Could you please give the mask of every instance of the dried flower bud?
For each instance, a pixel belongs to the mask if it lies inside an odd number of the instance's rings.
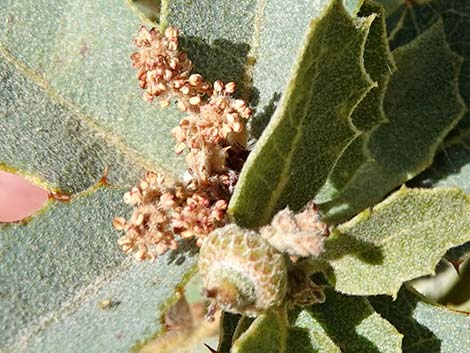
[[[204,242],[199,257],[199,267],[205,295],[224,310],[249,316],[255,316],[272,306],[280,305],[286,293],[287,279],[287,269],[284,257],[269,245],[258,233],[241,228],[232,224],[213,231]]]
[[[165,31],[165,37],[169,38],[167,39],[172,39],[177,38],[178,34],[178,30],[173,27],[167,27]]]
[[[269,242],[272,246],[278,250],[289,254],[295,257],[319,256],[324,250],[324,242],[325,238],[329,233],[328,226],[321,221],[320,215],[313,203],[309,203],[302,212],[295,214],[287,208],[278,212],[273,218],[270,225],[263,227],[260,231],[261,236]]]
[[[143,25],[140,29],[137,37],[134,41],[139,50],[131,55],[132,64],[138,71],[139,86],[147,90],[144,94],[144,99],[148,102],[152,102],[154,97],[158,97],[161,107],[166,107],[170,98],[179,98],[178,91],[181,87],[181,82],[187,81],[192,65],[187,56],[182,54],[178,49],[178,31],[174,28],[168,27],[165,32],[165,36],[161,36],[158,30],[154,28],[147,30]]]
[[[113,220],[113,226],[118,230],[124,230],[126,225],[126,220],[122,217],[115,217]]]
[[[153,259],[158,255],[178,246],[175,235],[184,238],[196,238],[197,245],[201,245],[206,236],[215,229],[224,225],[227,202],[238,179],[236,171],[240,170],[242,162],[246,156],[237,159],[237,164],[231,164],[233,157],[238,158],[237,153],[243,155],[246,144],[245,120],[251,116],[251,111],[243,100],[235,100],[230,96],[237,90],[235,82],[224,83],[218,79],[213,85],[198,74],[191,74],[192,64],[187,55],[179,49],[178,32],[174,27],[168,27],[163,36],[156,28],[148,29],[141,27],[134,41],[138,51],[131,55],[132,65],[136,69],[140,87],[145,90],[142,97],[148,102],[159,104],[161,108],[167,108],[173,100],[180,111],[187,112],[187,116],[171,131],[176,140],[175,152],[179,154],[188,151],[186,158],[189,178],[186,183],[174,183],[166,186],[163,176],[150,172],[133,188],[124,195],[124,201],[135,207],[132,217],[128,220],[117,217],[113,223],[116,228],[127,233],[118,242],[125,253],[133,252],[138,260]]]
[[[203,77],[201,75],[197,74],[192,74],[189,78],[188,83],[193,86],[197,86],[201,84],[203,81]]]
[[[169,106],[170,105],[170,101],[167,99],[161,99],[159,103],[161,108],[165,108]]]
[[[189,103],[192,105],[197,105],[201,102],[201,98],[198,96],[194,96],[189,99]]]
[[[224,85],[222,81],[218,80],[217,79],[214,83],[214,91],[219,94],[220,93],[224,90]]]
[[[235,92],[236,88],[236,83],[234,82],[230,82],[225,85],[225,89],[226,93],[231,94],[233,94]]]
[[[163,175],[151,172],[147,172],[143,180],[139,181],[138,185],[125,194],[126,202],[135,206],[134,212],[128,221],[121,217],[117,217],[113,220],[113,224],[116,229],[127,232],[117,241],[125,253],[133,252],[138,260],[151,260],[169,250],[176,249],[178,245],[175,235],[179,235],[186,238],[193,237],[197,238],[197,244],[201,245],[203,239],[216,228],[224,225],[227,206],[227,201],[218,197],[218,191],[209,185],[202,187],[192,179],[187,183],[174,182],[166,185]]]

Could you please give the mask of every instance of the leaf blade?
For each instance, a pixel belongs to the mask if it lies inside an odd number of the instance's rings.
[[[45,0],[32,3],[25,1],[5,1],[0,4],[0,14],[4,20],[0,25],[0,45],[3,49],[2,53],[8,52],[18,66],[23,66],[28,77],[34,81],[34,75],[42,80],[45,94],[55,97],[59,97],[72,113],[78,112],[84,125],[88,123],[99,128],[97,132],[123,146],[151,166],[174,176],[178,175],[184,169],[184,162],[174,154],[170,131],[182,115],[174,109],[157,110],[143,101],[130,64],[129,55],[134,51],[131,40],[135,35],[141,20],[130,10],[126,3],[119,0],[107,1],[97,1],[85,4],[79,2],[55,3],[51,4]],[[54,147],[51,141],[43,140],[36,142],[36,146],[45,149]],[[96,16],[100,13],[107,13],[107,16]],[[54,156],[48,156],[48,160],[52,162]],[[18,142],[9,148],[18,147]],[[76,22],[77,16],[83,19]]]
[[[117,210],[127,214],[128,208],[121,201],[122,189],[102,187],[90,190],[66,203],[55,201],[47,208],[31,219],[27,225],[8,225],[1,228],[0,246],[2,255],[0,269],[4,279],[1,284],[2,299],[0,307],[1,313],[0,318],[2,349],[14,352],[29,352],[60,351],[66,347],[68,351],[106,352],[126,352],[140,340],[154,335],[161,328],[156,315],[167,299],[173,295],[175,286],[183,281],[187,272],[195,265],[189,254],[180,254],[185,260],[179,259],[176,253],[160,258],[157,263],[133,263],[132,259],[125,257],[118,248],[110,221]],[[111,299],[116,305],[106,310],[101,310],[98,305],[99,301]],[[175,266],[175,261],[183,262],[181,266]],[[118,336],[119,332],[127,332],[123,337]],[[160,282],[160,288],[154,284],[155,280]],[[76,261],[69,261],[70,256]]]
[[[393,53],[398,69],[389,82],[384,104],[389,123],[379,126],[371,135],[368,145],[373,160],[363,165],[345,191],[332,202],[327,202],[319,206],[330,222],[337,223],[348,219],[362,210],[377,203],[389,192],[428,167],[432,162],[435,151],[448,133],[462,117],[465,111],[465,105],[459,93],[457,80],[461,64],[461,58],[451,51],[446,41],[442,23],[438,22],[413,42],[397,49]],[[423,90],[427,92],[426,96],[422,95]]]
[[[403,287],[399,292],[397,300],[393,302],[390,298],[384,297],[378,297],[369,299],[372,304],[377,311],[394,325],[403,335],[403,352],[407,353],[430,352],[440,352],[447,353],[459,351],[468,352],[468,347],[470,347],[470,337],[467,332],[470,328],[470,318],[466,314],[455,312],[438,305],[432,303],[408,287]]]
[[[365,67],[372,80],[376,82],[377,86],[372,88],[363,99],[355,108],[351,116],[353,124],[361,132],[347,147],[333,167],[325,183],[315,196],[315,202],[320,204],[332,201],[346,189],[357,171],[366,163],[373,159],[367,147],[372,131],[382,124],[388,121],[383,108],[383,103],[387,86],[391,76],[396,67],[388,45],[384,12],[382,7],[370,1],[364,1],[358,15],[364,17],[374,14],[377,16],[372,23],[365,45],[364,54]]]
[[[271,121],[246,162],[228,210],[236,221],[242,225],[251,227],[267,223],[276,211],[288,205],[294,209],[300,208],[312,197],[326,177],[329,170],[343,150],[356,134],[349,118],[350,114],[355,106],[373,85],[362,64],[362,52],[368,29],[373,18],[368,18],[355,23],[337,0],[330,4],[322,18],[311,25],[307,45],[301,53],[288,88]],[[330,103],[331,110],[318,111],[319,104],[330,96],[334,90],[336,94]],[[343,43],[341,54],[347,57],[350,51],[354,53],[350,61],[342,62],[343,57],[332,48],[339,42]],[[349,91],[338,94],[337,82],[350,84],[354,93]],[[334,68],[338,71],[338,59],[342,65],[333,82],[325,84]],[[272,152],[281,162],[272,162]],[[308,173],[314,174],[315,178],[307,178]],[[301,162],[292,166],[293,159]],[[317,80],[310,80],[310,77],[321,77]],[[330,28],[331,23],[335,23],[334,29]],[[317,158],[309,158],[313,153]]]
[[[287,325],[286,314],[281,311],[286,309],[272,309],[257,317],[245,332],[233,342],[231,353],[253,353],[257,352],[262,353],[284,353],[286,349],[286,345]]]
[[[402,188],[371,210],[363,212],[350,221],[339,226],[326,242],[326,250],[322,260],[329,269],[330,278],[339,292],[357,295],[367,295],[388,294],[395,297],[403,282],[424,275],[433,273],[435,266],[449,248],[462,244],[470,239],[470,225],[467,220],[470,219],[470,205],[468,197],[462,192],[456,189],[438,189],[426,190]],[[441,236],[443,230],[446,230],[446,238]]]
[[[291,318],[294,327],[298,327],[307,331],[311,341],[311,351],[321,352],[401,352],[401,346],[402,336],[392,325],[377,314],[365,298],[342,295],[329,288],[325,291],[326,299],[325,303],[313,305],[302,309]]]
[[[44,88],[45,83],[39,78],[32,80],[33,74],[28,73],[28,69],[18,65],[5,51],[0,51],[4,56],[0,60],[0,72],[2,97],[0,103],[0,128],[3,133],[0,143],[1,161],[2,168],[17,170],[21,173],[33,176],[54,189],[67,193],[77,193],[94,185],[108,168],[108,182],[123,186],[130,185],[143,171],[145,163],[138,159],[126,147],[118,146],[111,139],[103,137],[102,131],[86,121],[82,115],[73,111],[59,98],[50,96]]]

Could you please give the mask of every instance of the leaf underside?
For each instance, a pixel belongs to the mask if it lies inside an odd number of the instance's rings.
[[[129,58],[133,50],[132,40],[141,22],[123,0],[106,1],[102,0],[84,4],[80,1],[56,2],[52,4],[45,0],[32,2],[7,0],[0,3],[0,56],[20,69],[27,80],[42,88],[42,93],[37,97],[29,97],[30,93],[11,93],[4,96],[7,101],[2,104],[5,135],[16,137],[22,131],[29,131],[27,145],[23,138],[1,139],[0,148],[2,157],[1,164],[34,175],[38,174],[52,187],[71,193],[83,190],[97,182],[97,170],[108,166],[110,178],[117,174],[116,182],[122,182],[119,178],[120,169],[136,165],[150,169],[157,169],[177,175],[183,170],[183,161],[174,154],[170,131],[182,115],[173,110],[158,110],[143,102]],[[21,85],[23,81],[11,82],[11,85]],[[29,119],[19,118],[25,115],[30,115]],[[130,185],[127,177],[125,186]]]
[[[138,264],[123,255],[117,245],[118,233],[112,229],[111,222],[115,216],[126,216],[130,212],[121,199],[125,189],[136,182],[145,170],[149,169],[180,174],[184,164],[173,152],[174,142],[170,136],[170,130],[182,115],[173,110],[160,111],[143,102],[129,58],[133,50],[132,42],[141,21],[123,0],[89,2],[1,1],[0,7],[0,168],[27,176],[30,180],[47,188],[71,195],[72,201],[64,203],[50,201],[43,211],[34,215],[26,225],[10,225],[0,227],[1,264],[0,303],[0,352],[126,352],[159,332],[162,307],[174,294],[175,288],[187,278],[195,264],[195,251],[169,254],[153,263]],[[107,182],[113,186],[97,188],[96,184],[103,174],[108,169]],[[111,300],[110,309],[100,310],[98,303]]]
[[[134,159],[127,152],[117,149],[113,142],[92,126],[81,116],[65,104],[52,97],[39,83],[32,80],[31,75],[27,70],[12,63],[13,58],[0,56],[0,119],[0,130],[2,134],[0,141],[0,150],[1,160],[0,165],[27,175],[50,188],[59,190],[64,193],[71,194],[85,190],[97,182],[108,167],[108,182],[119,185],[130,185],[135,182],[144,169],[143,165]]]

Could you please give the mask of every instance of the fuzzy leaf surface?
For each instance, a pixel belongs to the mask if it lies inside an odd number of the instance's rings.
[[[401,21],[393,26],[393,32],[392,44],[398,46],[408,42],[436,21],[443,21],[447,41],[452,49],[464,59],[459,78],[459,86],[460,92],[468,108],[470,104],[470,16],[470,2],[463,0],[453,0],[449,1],[432,1],[425,4],[416,4],[410,8],[401,7],[395,10],[391,16],[390,23],[394,17],[400,17]],[[469,157],[470,143],[470,115],[467,108],[467,112],[457,126],[449,135],[443,143],[430,168],[413,180],[412,185],[421,185],[426,187],[435,186],[449,186],[462,188],[465,192],[470,193],[470,161]]]
[[[97,1],[85,4],[79,2],[3,1],[0,8],[0,168],[15,171],[48,188],[78,196],[69,203],[54,203],[24,226],[18,225],[5,226],[0,229],[0,244],[2,249],[0,315],[0,350],[8,352],[127,352],[140,342],[153,336],[162,328],[159,321],[163,304],[173,296],[175,288],[194,266],[194,253],[188,253],[179,259],[169,255],[152,264],[135,264],[121,253],[116,243],[119,234],[110,225],[115,216],[124,216],[129,213],[122,200],[124,189],[115,187],[134,185],[145,169],[179,172],[169,131],[179,117],[170,111],[158,111],[143,102],[129,58],[132,51],[132,40],[142,20],[122,1]],[[95,191],[93,186],[101,177],[108,167],[108,180],[114,188]],[[108,299],[112,302],[110,309],[100,310],[98,303]]]
[[[330,170],[339,156],[357,133],[351,121],[350,116],[354,108],[369,90],[373,84],[365,70],[362,59],[365,42],[373,16],[365,18],[352,18],[343,7],[342,1],[332,1],[318,19],[311,22],[306,41],[298,56],[287,88],[273,116],[243,168],[238,185],[231,201],[229,211],[239,224],[251,227],[266,224],[275,212],[288,205],[293,209],[298,209],[314,196],[326,179]]]
[[[364,164],[356,174],[344,192],[334,200],[320,205],[328,220],[334,224],[348,219],[362,210],[377,203],[390,191],[418,174],[432,163],[435,152],[444,138],[462,117],[466,109],[458,88],[458,80],[462,59],[451,50],[446,40],[442,21],[435,24],[409,44],[394,50],[393,54],[398,69],[390,79],[384,101],[384,109],[389,122],[381,125],[371,133],[367,146],[373,160]]]
[[[40,177],[51,187],[69,193],[79,192],[94,184],[99,178],[105,166],[109,167],[109,177],[117,183],[129,185],[134,176],[122,170],[137,165],[150,169],[159,169],[176,176],[183,170],[184,162],[173,153],[174,143],[169,132],[182,115],[173,110],[158,110],[144,102],[129,57],[134,50],[132,41],[142,21],[125,1],[119,0],[106,1],[102,0],[84,3],[80,1],[13,1],[7,0],[0,3],[0,59],[15,67],[18,74],[11,74],[9,67],[3,72],[1,114],[0,164],[25,174]]]
[[[251,324],[248,329],[237,338],[233,343],[230,353],[286,353],[287,319],[284,313],[273,309],[257,317]]]
[[[390,297],[385,296],[373,297],[369,299],[374,308],[386,319],[392,323],[403,335],[403,353],[450,353],[459,352],[466,353],[470,352],[470,316],[466,313],[453,311],[431,302],[411,289],[404,286],[398,294],[396,301],[392,301]]]
[[[330,289],[326,289],[326,302],[324,303],[290,311],[288,321],[276,312],[272,311],[257,318],[241,336],[235,341],[231,352],[236,353],[268,352],[285,353],[327,353],[338,352],[353,353],[382,352],[387,353],[400,352],[402,337],[390,323],[380,317],[364,298],[347,296],[338,293]]]
[[[364,17],[374,14],[378,15],[371,26],[364,49],[364,57],[365,67],[372,80],[376,82],[377,86],[372,88],[354,110],[351,117],[353,124],[360,132],[341,155],[335,164],[326,182],[315,196],[316,203],[324,203],[332,200],[346,188],[353,177],[360,167],[372,159],[367,148],[367,144],[372,131],[379,125],[387,121],[383,107],[384,96],[390,77],[395,68],[395,64],[388,45],[384,12],[382,7],[370,1],[366,1],[362,6],[359,12],[359,16]]]
[[[134,14],[123,0],[84,2],[75,1],[50,3],[42,0],[33,3],[26,1],[5,1],[0,4],[0,132],[0,167],[25,175],[49,188],[76,195],[94,185],[108,166],[108,182],[114,185],[127,186],[134,184],[145,169],[161,170],[179,176],[183,165],[173,152],[174,142],[169,131],[182,116],[174,110],[157,110],[143,102],[129,57],[134,50],[132,40],[143,20]],[[124,214],[121,203],[122,189],[113,200],[104,199],[91,205],[76,219],[70,235],[67,227],[59,232],[51,226],[63,219],[41,217],[37,222],[41,222],[51,241],[57,236],[67,250],[76,246],[80,234],[85,240],[80,245],[80,251],[97,251],[93,237],[103,233],[106,241],[106,256],[79,264],[80,258],[62,256],[64,263],[64,272],[47,271],[54,265],[46,261],[56,249],[52,246],[32,262],[41,271],[46,283],[64,282],[64,287],[56,286],[54,296],[38,281],[32,281],[24,292],[25,307],[17,306],[22,315],[10,310],[13,304],[2,301],[2,309],[9,312],[1,315],[6,328],[2,332],[2,341],[13,351],[52,351],[63,348],[59,342],[66,341],[68,350],[111,352],[126,351],[138,341],[148,338],[159,330],[160,304],[173,294],[172,289],[193,266],[192,253],[186,254],[187,260],[182,266],[176,266],[176,260],[132,267],[116,247],[117,233],[110,228],[112,217]],[[251,8],[225,1],[223,6],[214,7],[212,3],[207,3],[198,26],[192,34],[196,37],[206,35],[220,40],[213,46],[194,39],[195,44],[187,47],[196,67],[210,79],[243,81],[245,60],[233,60],[248,53],[242,40],[251,40],[251,27],[247,26],[246,18],[254,20],[256,3]],[[74,312],[55,316],[69,307],[70,291],[89,287],[93,280],[100,281],[100,265],[113,278],[116,296],[130,298],[131,289],[139,292],[132,307],[119,305],[103,315],[95,315],[96,301],[80,301],[72,305]],[[215,11],[223,10],[231,21],[214,22],[215,26],[207,27],[207,6]],[[99,223],[104,228],[99,232],[79,225],[85,221],[90,222],[101,208],[107,209]],[[28,244],[18,243],[18,254],[24,254],[24,259],[8,251],[3,256],[19,262],[26,261]],[[92,333],[101,332],[100,324],[110,328],[96,339],[87,339]],[[176,26],[181,26],[186,12],[179,12],[179,20],[169,20]],[[13,262],[21,276],[28,276],[28,270]],[[170,15],[170,8],[162,2],[162,18]],[[217,55],[227,51],[234,55],[224,61]],[[96,320],[97,324],[78,325],[85,320]],[[299,15],[304,13],[297,8],[297,15],[291,18],[299,23]],[[13,341],[21,336],[26,338],[13,347]],[[43,317],[50,318],[43,330],[41,323]],[[75,279],[70,288],[65,285],[70,277]],[[123,321],[123,333],[115,328]],[[38,236],[33,228],[29,230],[31,237]],[[34,302],[34,296],[41,296],[42,302]],[[303,36],[298,35],[296,45],[300,45]],[[82,346],[81,339],[94,347]],[[121,265],[108,268],[111,261]],[[32,321],[25,326],[25,315]],[[75,330],[76,340],[68,336]],[[182,43],[191,42],[186,36]],[[44,263],[36,264],[42,256]],[[82,278],[80,272],[90,273]],[[5,271],[6,278],[13,275]],[[70,209],[69,216],[76,214]]]
[[[200,0],[196,2],[190,2],[183,0],[164,0],[161,23],[169,23],[176,26],[182,30],[183,44],[190,52],[197,71],[213,80],[220,79],[224,81],[233,80],[237,82],[240,95],[249,101],[254,113],[250,123],[251,136],[258,138],[271,117],[278,103],[279,99],[289,80],[289,76],[298,51],[303,45],[306,31],[311,21],[321,15],[324,9],[332,0],[301,0],[290,3],[288,7],[282,0],[243,0],[235,2],[227,0],[219,1],[215,7],[210,0]],[[351,14],[356,13],[362,2],[361,0],[345,0],[345,6]]]
[[[431,187],[457,187],[463,189],[466,193],[470,193],[470,134],[463,131],[458,131],[459,136],[454,139],[450,140],[448,145],[445,143],[443,148],[436,156],[432,165],[425,171],[410,182],[412,186]]]
[[[313,305],[291,313],[290,321],[293,328],[289,331],[288,348],[287,352],[303,352],[307,353],[314,352],[325,353],[336,352],[353,353],[382,352],[386,353],[401,352],[401,346],[402,336],[392,325],[377,314],[365,298],[342,295],[330,289],[326,289],[326,303]]]
[[[459,78],[459,86],[460,92],[467,106],[470,106],[470,33],[470,3],[465,0],[431,0],[429,1],[412,3],[411,6],[403,4],[394,8],[390,13],[387,19],[390,35],[390,43],[393,48],[401,46],[408,43],[438,21],[442,21],[444,26],[447,41],[451,49],[456,53],[462,57],[464,61],[461,68]],[[451,133],[450,137],[453,141],[457,141],[456,137],[462,133],[466,134],[470,128],[470,114],[467,110],[467,112],[460,122],[458,128]]]
[[[350,221],[337,227],[326,242],[326,249],[322,258],[329,274],[330,281],[339,292],[357,295],[367,295],[388,294],[395,297],[403,282],[428,274],[432,274],[437,263],[449,248],[462,244],[470,240],[470,200],[462,191],[455,189],[410,189],[402,188],[372,209],[364,211]]]
[[[112,139],[96,128],[82,115],[56,97],[52,97],[45,87],[44,82],[35,76],[36,80],[31,77],[32,73],[23,66],[19,66],[10,55],[2,56],[0,51],[0,129],[1,133],[0,144],[0,168],[6,168],[27,176],[51,189],[57,189],[65,193],[75,193],[88,188],[100,179],[106,167],[108,167],[108,181],[113,184],[122,185],[132,185],[143,172],[144,163],[113,143]]]
[[[0,284],[0,339],[2,352],[127,352],[141,341],[153,337],[161,328],[159,318],[163,304],[172,296],[176,287],[195,263],[189,253],[169,254],[160,258],[155,263],[135,263],[132,258],[124,256],[116,244],[116,236],[110,221],[118,212],[125,216],[130,210],[121,202],[123,190],[119,188],[100,187],[89,190],[67,202],[50,201],[48,207],[35,216],[25,225],[19,224],[3,225],[0,229],[0,244],[2,280]],[[100,309],[100,301],[111,300],[111,307]]]

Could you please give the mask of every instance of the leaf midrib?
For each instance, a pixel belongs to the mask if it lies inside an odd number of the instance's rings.
[[[243,77],[241,78],[243,87],[248,87],[245,99],[249,100],[251,96],[253,87],[252,83],[253,79],[253,74],[255,65],[258,59],[259,52],[260,42],[261,27],[264,22],[264,12],[266,5],[266,0],[258,0],[258,2],[254,18],[253,31],[253,35],[251,41],[250,50],[245,60]]]

